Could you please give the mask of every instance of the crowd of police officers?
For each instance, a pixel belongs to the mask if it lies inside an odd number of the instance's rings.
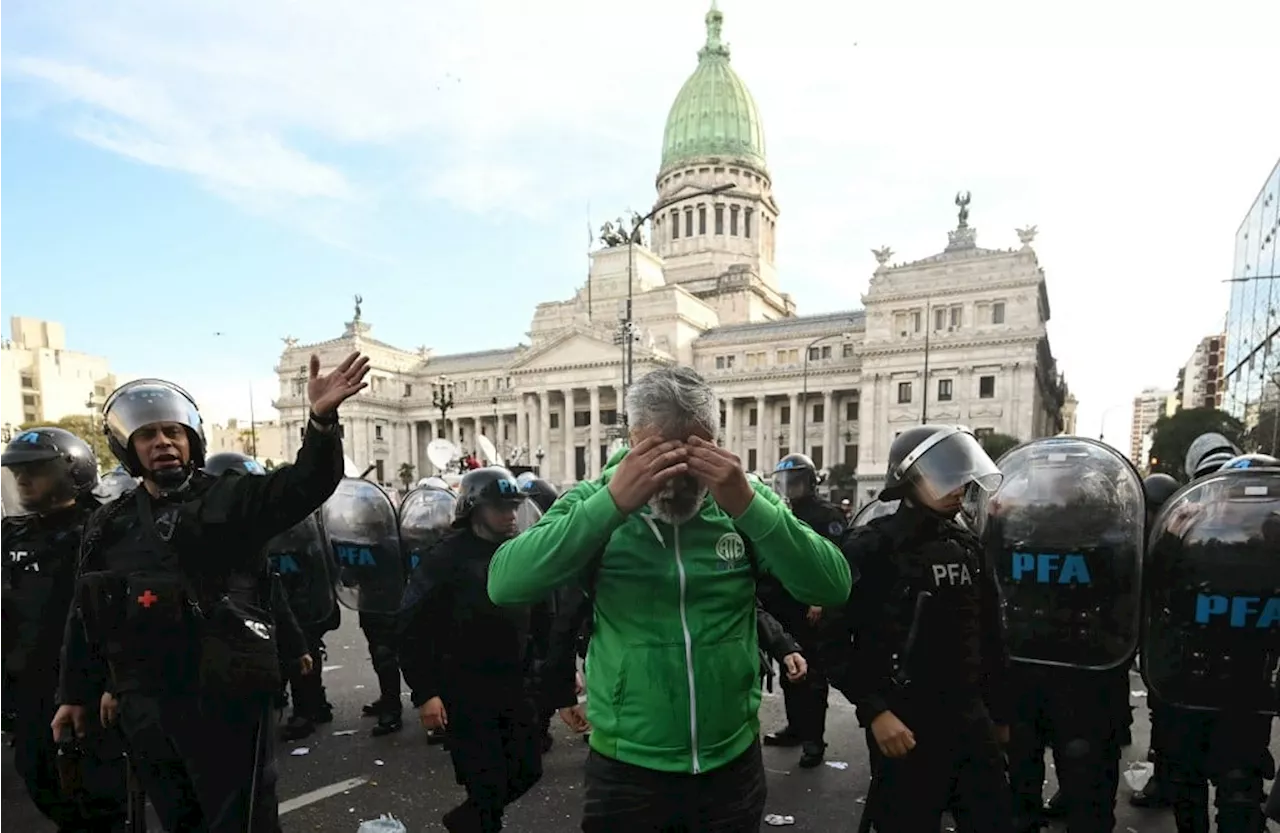
[[[178,386],[154,378],[129,382],[106,400],[102,425],[123,471],[98,479],[98,462],[86,442],[58,428],[20,432],[4,450],[3,463],[22,511],[4,518],[4,703],[19,771],[36,806],[65,833],[142,830],[144,794],[168,832],[279,831],[274,752],[277,708],[293,704],[279,736],[300,739],[334,718],[321,678],[325,634],[338,626],[340,606],[359,612],[381,694],[364,712],[378,718],[375,736],[402,729],[401,677],[433,742],[446,742],[465,800],[442,819],[453,831],[500,831],[506,807],[538,783],[553,713],[586,733],[578,669],[591,629],[591,591],[572,590],[523,609],[497,608],[486,595],[487,566],[498,546],[535,522],[559,496],[547,481],[494,466],[468,472],[455,489],[436,477],[423,479],[396,507],[386,492],[344,467],[336,408],[363,387],[368,361],[355,353],[327,375],[313,358],[308,389],[312,412],[296,463],[268,473],[243,454],[207,455],[196,402]],[[822,764],[829,686],[854,703],[871,753],[873,778],[861,827],[888,833],[935,833],[946,811],[963,831],[1033,831],[1059,815],[1072,833],[1113,830],[1122,748],[1130,742],[1129,669],[1137,656],[1149,691],[1153,776],[1133,804],[1172,807],[1179,833],[1209,831],[1209,783],[1216,788],[1217,828],[1228,833],[1262,831],[1280,654],[1280,464],[1212,434],[1197,439],[1186,455],[1186,486],[1160,473],[1146,478],[1108,445],[1074,436],[1034,440],[992,462],[966,428],[925,425],[894,439],[883,494],[853,518],[818,495],[822,474],[804,454],[789,454],[776,465],[774,486],[798,517],[840,546],[853,567],[854,591],[840,610],[804,606],[767,575],[759,576],[759,630],[764,674],[778,662],[788,723],[762,743],[800,749],[800,768]],[[1045,751],[1053,755],[1060,793],[1044,803]]]

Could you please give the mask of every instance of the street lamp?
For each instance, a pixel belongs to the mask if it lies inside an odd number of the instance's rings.
[[[805,346],[802,368],[802,395],[800,405],[802,412],[802,432],[800,453],[807,454],[807,429],[808,419],[807,382],[809,355],[812,348],[823,341],[838,337],[848,341],[854,339],[854,334],[849,332],[843,332],[838,334],[828,334],[817,337]],[[824,419],[831,420],[831,415],[824,414]],[[851,318],[848,323],[853,323]]]
[[[441,424],[438,433],[441,439],[446,438],[445,427],[448,411],[454,407],[453,385],[445,375],[438,376],[437,385],[433,388],[432,397],[433,407],[441,411]]]
[[[495,396],[491,398],[491,403],[493,410],[493,415],[495,426],[495,435],[492,441],[496,444],[502,441],[499,422],[498,407],[498,398]]]
[[[680,195],[659,203],[652,210],[637,221],[628,237],[627,295],[622,330],[623,349],[624,355],[623,395],[624,403],[627,391],[633,382],[633,293],[634,247],[638,243],[641,229],[658,213],[678,203],[702,197],[720,194],[738,187],[734,181],[710,188]],[[620,418],[625,426],[626,420],[625,405],[620,403]]]
[[[535,457],[537,461],[537,470],[539,477],[542,474],[541,469],[543,459],[545,455],[543,448],[539,446],[536,452]]]

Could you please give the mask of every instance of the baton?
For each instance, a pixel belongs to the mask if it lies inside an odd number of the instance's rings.
[[[128,830],[132,833],[147,833],[146,810],[146,795],[130,756],[126,753],[125,758],[127,783],[126,804]]]
[[[257,791],[259,783],[259,775],[262,763],[263,732],[267,731],[266,727],[267,719],[274,711],[268,702],[265,712],[260,712],[253,736],[252,771],[246,821],[246,833],[254,833],[254,818],[257,801]]]

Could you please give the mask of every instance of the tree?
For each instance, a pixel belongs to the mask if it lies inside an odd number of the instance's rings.
[[[828,470],[827,482],[832,489],[851,492],[856,489],[856,471],[854,467],[841,463],[837,463]]]
[[[1260,411],[1258,424],[1248,433],[1246,446],[1258,452],[1280,457],[1280,405],[1273,405]]]
[[[71,415],[54,422],[32,422],[21,425],[19,430],[41,427],[57,427],[69,431],[84,440],[92,449],[97,457],[100,470],[107,470],[115,467],[117,462],[110,449],[106,435],[94,418],[86,415]]]
[[[1220,410],[1207,408],[1181,410],[1172,416],[1161,416],[1154,425],[1149,469],[1153,473],[1166,473],[1183,482],[1188,479],[1184,470],[1186,454],[1192,442],[1202,434],[1213,432],[1221,434],[1237,445],[1241,444],[1245,429],[1238,419]]]
[[[241,446],[247,456],[256,459],[256,451],[255,432],[251,429],[245,429],[240,431],[239,436]]]
[[[991,433],[978,438],[978,442],[986,453],[993,461],[997,460],[1011,449],[1021,444],[1020,440],[1012,436],[999,433]]]
[[[409,491],[410,486],[414,479],[415,472],[415,468],[411,463],[405,462],[400,465],[398,472],[398,478],[404,487],[405,491]]]

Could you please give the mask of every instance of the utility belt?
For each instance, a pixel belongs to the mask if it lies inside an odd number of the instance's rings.
[[[171,572],[120,572],[106,571],[84,574],[77,583],[76,604],[84,619],[88,640],[106,660],[118,691],[128,690],[130,682],[166,673],[147,670],[146,666],[165,661],[154,650],[177,644],[178,650],[196,644],[200,693],[218,697],[236,698],[276,692],[281,681],[273,618],[256,605],[225,594],[204,605],[184,577]]]

